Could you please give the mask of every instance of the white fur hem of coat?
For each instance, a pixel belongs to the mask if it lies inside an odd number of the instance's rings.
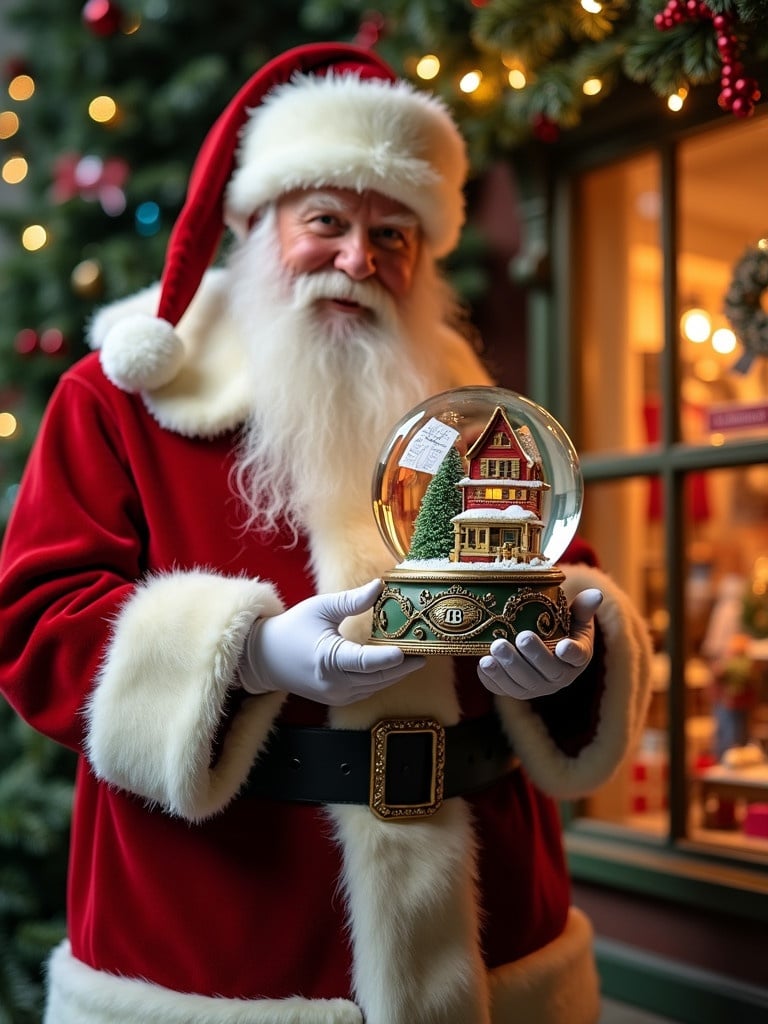
[[[110,642],[86,711],[88,720],[87,753],[97,778],[146,798],[166,811],[195,822],[217,813],[236,795],[266,739],[285,696],[272,693],[246,700],[231,722],[217,760],[212,766],[212,752],[247,632],[258,617],[280,613],[284,609],[271,584],[243,577],[228,577],[201,570],[153,575],[137,587],[117,614]]]
[[[599,570],[583,564],[561,565],[566,577],[563,588],[570,603],[581,590],[596,587],[602,591],[604,599],[595,616],[605,638],[605,687],[599,709],[597,730],[594,739],[574,758],[561,751],[550,736],[544,723],[529,702],[508,698],[497,698],[497,707],[514,749],[532,780],[540,789],[556,799],[572,799],[585,795],[609,779],[618,767],[635,739],[644,721],[650,692],[652,649],[646,625],[628,597],[609,577]]]
[[[215,998],[169,991],[141,980],[129,979],[98,971],[73,958],[68,941],[63,943],[52,953],[48,974],[48,1002],[43,1024],[177,1024],[361,1024],[365,1020],[359,1007],[347,999],[310,1000],[297,997],[280,1000],[246,1000]],[[492,1024],[595,1024],[599,1014],[598,982],[592,954],[592,933],[590,923],[580,911],[572,907],[564,934],[547,946],[516,963],[506,965],[487,973]],[[434,1024],[477,1024],[470,1019],[438,1015],[431,1018]]]

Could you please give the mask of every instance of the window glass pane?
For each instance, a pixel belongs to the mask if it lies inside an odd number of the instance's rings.
[[[661,837],[668,835],[668,715],[669,661],[666,650],[668,619],[666,607],[666,573],[663,555],[660,485],[659,479],[634,478],[616,482],[587,484],[580,533],[597,551],[601,566],[630,596],[649,624],[654,644],[652,695],[647,717],[637,743],[613,778],[585,801],[580,811],[586,817],[633,828]]]
[[[575,182],[575,354],[578,364],[581,396],[580,448],[592,452],[619,449],[638,450],[658,439],[658,418],[654,404],[659,388],[659,357],[663,343],[662,263],[659,226],[660,201],[659,158],[651,153],[587,173]]]
[[[765,168],[768,163],[768,117],[748,122],[730,122],[680,143],[678,162],[678,275],[679,349],[682,387],[681,426],[684,441],[723,444],[746,437],[767,437],[768,429],[768,324],[762,292],[768,280],[768,192],[765,185]],[[727,295],[736,298],[737,322],[746,324],[742,333],[734,333],[732,321],[725,314]],[[755,358],[745,373],[744,359],[757,348],[766,354]]]
[[[701,490],[707,499],[705,516],[688,524],[693,543],[689,546],[687,607],[688,655],[686,665],[686,761],[690,782],[689,830],[692,838],[727,846],[732,850],[768,852],[768,466],[715,470],[701,475]]]
[[[768,467],[759,466],[689,473],[684,484],[684,577],[681,581],[684,620],[676,637],[682,641],[682,679],[671,678],[669,652],[670,622],[667,607],[668,572],[663,552],[664,503],[658,478],[587,484],[581,533],[598,550],[602,567],[626,589],[648,621],[654,645],[652,696],[639,741],[613,779],[582,803],[579,815],[664,838],[668,835],[670,692],[683,693],[688,838],[741,855],[768,854]]]

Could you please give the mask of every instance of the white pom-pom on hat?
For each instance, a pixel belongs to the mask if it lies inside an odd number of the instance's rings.
[[[174,379],[184,361],[184,347],[172,324],[165,320],[142,313],[135,313],[112,324],[101,345],[101,363],[103,371],[109,380],[122,390],[129,392],[151,391],[159,389]]]

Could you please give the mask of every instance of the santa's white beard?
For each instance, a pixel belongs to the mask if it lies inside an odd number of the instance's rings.
[[[417,269],[416,282],[406,302],[397,307],[387,292],[372,282],[354,282],[338,272],[306,275],[291,280],[281,268],[272,211],[268,211],[260,224],[233,254],[230,262],[232,277],[231,301],[235,320],[248,339],[252,412],[237,455],[234,485],[246,504],[246,526],[271,531],[285,523],[294,534],[307,523],[348,517],[371,517],[371,483],[377,456],[390,430],[407,410],[439,388],[434,370],[439,364],[437,324],[444,323],[455,301],[427,258]],[[361,315],[319,313],[315,300],[324,297],[350,299],[374,311]]]

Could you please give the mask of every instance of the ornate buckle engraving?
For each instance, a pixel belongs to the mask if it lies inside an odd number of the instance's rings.
[[[384,719],[371,728],[371,781],[369,805],[374,814],[382,820],[406,821],[433,815],[439,808],[443,800],[445,764],[445,733],[443,728],[435,719]],[[387,767],[388,745],[390,736],[402,736],[415,734],[425,734],[431,737],[431,774],[428,799],[418,803],[396,803],[387,801]]]

